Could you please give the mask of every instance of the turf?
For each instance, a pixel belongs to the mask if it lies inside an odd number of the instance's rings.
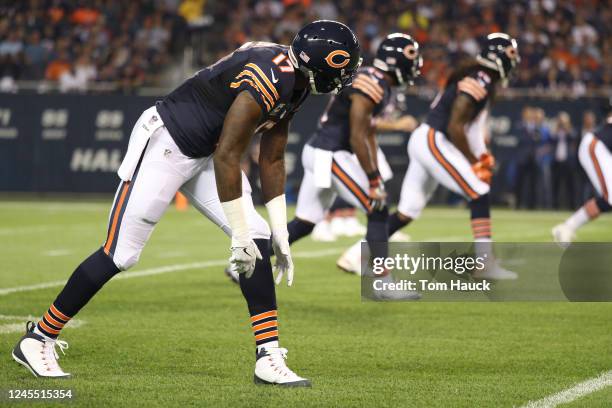
[[[360,301],[359,279],[335,270],[334,259],[352,239],[342,239],[335,243],[316,243],[307,238],[293,247],[295,255],[316,251],[327,255],[295,257],[296,275],[293,288],[279,287],[278,296],[282,345],[289,349],[288,363],[297,373],[313,380],[313,389],[279,389],[252,385],[254,350],[245,306],[238,287],[229,282],[218,266],[183,269],[176,272],[110,282],[78,316],[84,326],[66,329],[62,338],[71,344],[61,362],[64,369],[74,374],[71,380],[37,380],[10,359],[10,352],[20,333],[0,333],[0,389],[73,388],[75,396],[71,406],[313,406],[515,407],[546,396],[612,368],[612,303],[377,303]],[[3,261],[0,288],[6,288],[65,280],[77,264],[100,244],[106,232],[107,203],[25,202],[0,202],[0,256]],[[193,209],[182,213],[171,209],[162,220],[134,271],[161,266],[220,260],[228,257],[227,239]],[[506,241],[549,241],[549,229],[568,215],[564,213],[494,210],[493,215],[496,239]],[[470,232],[465,209],[427,209],[422,219],[406,230],[414,240],[470,240]],[[0,295],[0,329],[23,322],[13,316],[41,315],[60,289],[55,287]],[[580,241],[612,241],[612,218],[603,218],[581,230]],[[611,407],[612,390],[608,388],[567,405],[573,407]]]

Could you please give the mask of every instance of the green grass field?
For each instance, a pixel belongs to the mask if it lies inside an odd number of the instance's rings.
[[[245,305],[238,287],[228,281],[220,266],[228,256],[228,241],[212,224],[193,210],[183,213],[171,209],[161,221],[141,259],[141,263],[124,275],[150,271],[133,279],[113,279],[77,317],[82,326],[66,329],[62,338],[71,344],[60,363],[74,378],[67,380],[38,380],[11,359],[10,352],[19,337],[26,315],[42,315],[76,265],[104,240],[108,203],[26,202],[0,202],[0,256],[3,262],[0,274],[0,389],[26,389],[73,388],[75,396],[72,406],[226,406],[347,407],[351,406],[456,407],[519,407],[612,369],[612,303],[417,303],[380,303],[360,301],[359,278],[339,272],[334,265],[337,256],[353,239],[344,239],[334,243],[316,243],[307,238],[293,247],[297,274],[292,288],[279,287],[278,295],[281,344],[289,349],[288,363],[297,373],[313,380],[313,389],[279,389],[252,385],[254,346]],[[492,214],[496,239],[504,241],[550,241],[549,230],[568,213],[497,211]],[[414,240],[471,240],[467,211],[460,209],[428,209],[420,220],[407,230]],[[612,217],[606,217],[582,229],[579,238],[584,241],[612,241]],[[612,407],[612,386],[563,406],[580,407]],[[49,283],[48,287],[7,293],[1,289]],[[171,265],[174,269],[153,269]]]

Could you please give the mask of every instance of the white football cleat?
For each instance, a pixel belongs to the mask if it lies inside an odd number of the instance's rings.
[[[276,385],[287,387],[311,387],[311,382],[307,379],[300,377],[287,367],[285,362],[287,353],[287,349],[278,347],[262,347],[257,353],[257,359],[255,367],[254,380],[255,384]]]
[[[71,374],[64,372],[60,367],[57,361],[59,358],[54,346],[58,346],[64,355],[64,349],[68,349],[68,342],[57,340],[51,340],[34,332],[35,324],[30,321],[26,325],[26,333],[19,341],[13,350],[12,355],[13,359],[25,367],[36,377],[46,377],[61,378],[70,377]]]
[[[362,241],[358,241],[343,253],[338,259],[335,265],[340,269],[348,273],[356,274],[357,275],[361,275],[361,245]]]
[[[566,249],[575,238],[575,231],[569,227],[565,223],[561,223],[552,228],[551,232],[554,240],[559,246]]]
[[[504,280],[514,280],[518,278],[518,274],[515,272],[506,269],[502,267],[497,259],[492,259],[491,261],[487,262],[485,268],[477,270],[472,273],[472,277],[476,279]]]
[[[337,237],[331,230],[330,221],[325,220],[316,224],[312,232],[311,236],[312,240],[322,242],[331,242],[336,241]]]
[[[394,234],[389,237],[389,242],[410,242],[411,240],[411,236],[398,230]]]

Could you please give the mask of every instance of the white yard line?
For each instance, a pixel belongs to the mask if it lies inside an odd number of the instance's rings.
[[[572,402],[578,399],[603,389],[612,385],[612,370],[600,374],[600,375],[577,384],[569,388],[536,401],[530,401],[521,408],[552,408],[556,407],[560,404],[564,404]]]
[[[139,271],[119,273],[113,280],[144,277],[195,269],[201,269],[213,267],[219,267],[227,265],[227,259],[215,260],[171,265],[145,269]],[[26,292],[37,290],[64,286],[67,280],[54,281],[31,285],[0,289],[0,296],[5,296],[13,293]],[[298,251],[293,254],[293,258],[307,258],[311,257],[337,255],[346,248],[343,247],[337,247],[320,250],[312,251]]]
[[[64,256],[69,255],[73,253],[73,251],[68,249],[56,249],[52,250],[49,250],[42,252],[42,255],[52,257]]]
[[[0,334],[20,333],[25,331],[25,326],[24,322],[28,321],[32,321],[37,322],[40,318],[40,316],[36,317],[31,315],[25,316],[0,315],[0,321],[17,321],[19,322],[4,324],[0,324]],[[83,326],[85,323],[85,321],[78,319],[72,319],[66,324],[66,328],[77,328]]]

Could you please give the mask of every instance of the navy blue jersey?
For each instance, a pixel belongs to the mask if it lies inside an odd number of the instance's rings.
[[[612,153],[612,123],[610,120],[605,124],[601,128],[594,132],[595,137],[601,141],[607,148]]]
[[[285,117],[290,118],[297,110],[308,94],[307,90],[294,92],[295,72],[288,58],[289,47],[272,43],[252,42],[246,44],[209,67],[202,69],[157,103],[157,109],[170,134],[183,154],[193,158],[209,156],[214,152],[222,130],[225,116],[237,95],[243,91],[248,91],[261,107],[263,113],[257,132],[268,129]]]
[[[355,93],[363,95],[372,100],[376,104],[372,116],[379,116],[389,102],[391,95],[391,86],[380,71],[372,67],[363,67],[358,70],[351,86],[347,88],[332,98],[320,120],[316,131],[308,143],[315,147],[332,151],[344,150],[351,151],[350,140],[350,119],[351,95]]]
[[[447,130],[451,114],[452,107],[456,98],[460,94],[465,95],[472,99],[475,103],[476,108],[471,119],[474,120],[488,104],[493,93],[494,84],[489,74],[477,67],[475,67],[473,71],[457,81],[447,84],[444,90],[439,93],[432,103],[425,122],[431,127],[445,134],[448,134]]]

